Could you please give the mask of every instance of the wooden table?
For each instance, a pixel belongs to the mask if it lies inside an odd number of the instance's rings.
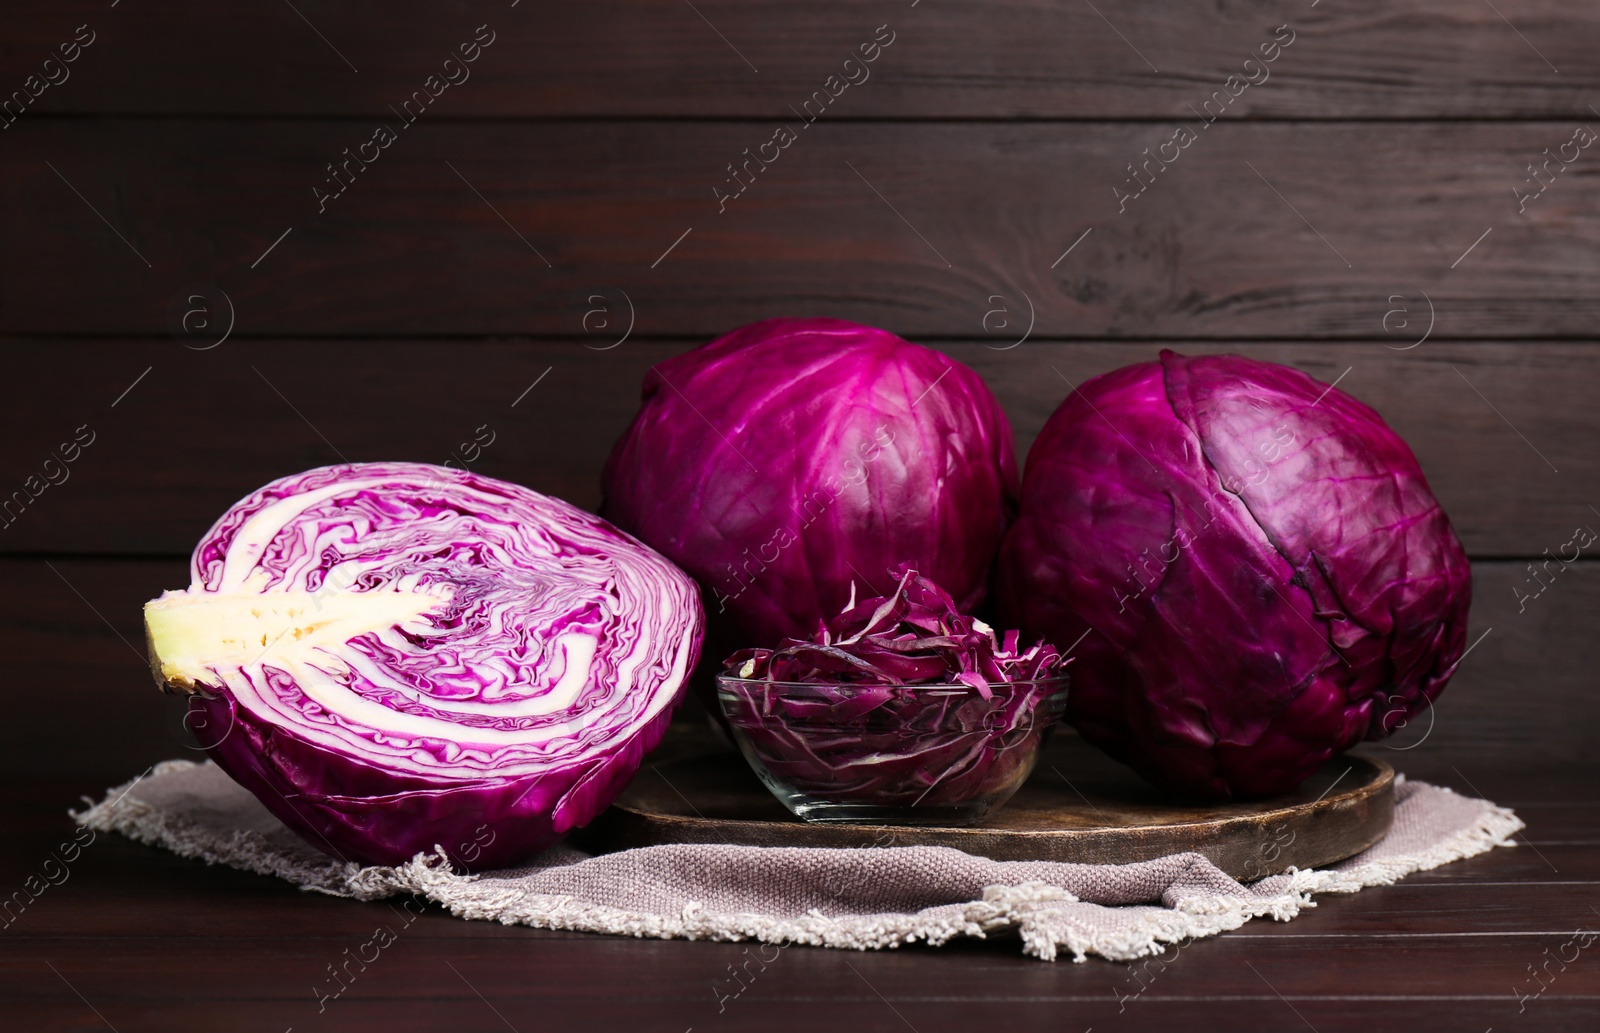
[[[34,877],[61,879],[0,928],[0,1025],[7,1029],[225,1030],[953,1029],[1594,1030],[1600,1009],[1600,945],[1565,965],[1548,961],[1580,926],[1600,930],[1599,641],[1600,565],[1547,563],[1580,526],[1598,526],[1600,151],[1571,142],[1600,122],[1600,12],[1558,0],[1330,0],[1223,4],[821,0],[801,6],[721,2],[254,3],[226,11],[197,1],[17,0],[0,40],[0,347],[6,373],[0,432],[0,647],[9,661],[0,745],[0,901]],[[1152,978],[1106,962],[1040,964],[1007,941],[861,955],[793,948],[718,1010],[741,945],[636,941],[501,928],[428,913],[321,1015],[311,987],[391,914],[101,836],[62,872],[49,856],[73,830],[65,809],[181,750],[144,667],[139,604],[187,581],[187,550],[229,503],[275,476],[346,459],[448,460],[492,434],[471,467],[594,507],[602,458],[631,416],[648,366],[742,322],[779,314],[830,314],[887,327],[972,364],[1006,405],[1023,452],[1072,384],[1171,347],[1287,361],[1373,404],[1412,445],[1474,561],[1473,650],[1436,710],[1377,751],[1403,771],[1513,805],[1529,824],[1525,844],[1185,948]]]
[[[527,1033],[600,1029],[687,1030],[966,1030],[1001,1023],[1005,1029],[1058,1031],[1184,1029],[1255,1030],[1592,1030],[1600,993],[1599,943],[1565,968],[1552,961],[1544,994],[1519,1005],[1512,989],[1538,990],[1526,966],[1541,967],[1581,927],[1600,928],[1600,838],[1594,833],[1600,802],[1594,781],[1572,771],[1472,769],[1471,784],[1517,810],[1529,824],[1522,844],[1350,897],[1327,897],[1289,924],[1258,920],[1235,932],[1168,951],[1164,964],[1047,963],[1024,957],[1014,938],[860,954],[793,946],[736,983],[748,944],[631,940],[461,921],[433,908],[406,928],[387,906],[305,894],[272,879],[193,862],[102,834],[0,935],[0,983],[9,1029],[226,1030],[516,1030]],[[72,829],[63,812],[79,793],[102,788],[83,779],[10,786],[3,799],[10,822],[3,875],[8,893],[37,872]],[[399,939],[320,1013],[316,989],[334,985],[327,973],[382,925],[398,928]],[[1419,766],[1441,782],[1470,793],[1464,777]]]

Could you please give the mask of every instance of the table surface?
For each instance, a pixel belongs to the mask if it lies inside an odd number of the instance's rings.
[[[1599,562],[1566,559],[1580,528],[1600,525],[1599,179],[1584,128],[1600,125],[1600,7],[1557,0],[1094,0],[814,0],[803,5],[645,0],[312,0],[234,5],[222,19],[202,0],[11,0],[0,44],[0,503],[0,654],[7,657],[0,783],[0,1027],[25,1030],[557,1030],[1019,1029],[1029,1030],[1595,1030],[1600,1009],[1600,947],[1558,957],[1579,928],[1600,929]],[[73,832],[66,808],[182,750],[144,664],[139,604],[187,581],[187,551],[226,506],[274,477],[342,460],[451,460],[593,508],[606,451],[632,418],[649,367],[739,323],[780,314],[839,316],[892,329],[972,365],[1014,424],[1019,458],[1074,384],[1171,347],[1289,363],[1375,406],[1412,447],[1473,561],[1472,650],[1435,710],[1376,752],[1405,772],[1514,807],[1529,825],[1519,845],[1185,947],[1163,967],[1035,962],[1008,940],[862,954],[792,948],[727,1000],[744,947],[550,933],[423,915],[325,1011],[312,988],[393,914],[383,905],[330,899],[102,835],[62,870],[51,855]]]
[[[46,864],[74,828],[63,812],[79,795],[104,789],[81,781],[9,784],[0,800],[10,816],[2,878],[9,889],[35,873],[55,880],[0,933],[0,988],[10,1029],[220,1030],[516,1030],[526,1033],[619,1028],[680,1032],[692,1029],[954,1031],[999,1021],[1008,1029],[1128,1031],[1148,1029],[1312,1030],[1592,1030],[1600,999],[1600,944],[1572,960],[1574,932],[1600,929],[1600,785],[1575,771],[1467,770],[1415,768],[1464,793],[1476,789],[1515,809],[1528,824],[1517,845],[1346,897],[1326,896],[1291,922],[1252,921],[1240,930],[1171,949],[1157,965],[1025,958],[1015,938],[862,953],[792,946],[763,969],[742,968],[747,944],[645,940],[537,930],[458,920],[435,908],[415,920],[338,998],[319,1005],[317,988],[332,987],[327,968],[396,920],[392,907],[302,893],[275,879],[189,861],[108,833],[98,836],[67,866]]]

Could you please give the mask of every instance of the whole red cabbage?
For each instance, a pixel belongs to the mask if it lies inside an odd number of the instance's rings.
[[[803,638],[846,605],[854,582],[884,595],[891,566],[909,565],[948,590],[964,613],[982,603],[995,553],[1015,508],[1016,470],[1010,426],[997,402],[977,374],[963,364],[885,331],[834,319],[771,319],[750,325],[653,367],[644,380],[642,408],[610,455],[603,474],[603,515],[677,563],[703,586],[708,618],[708,655],[717,657],[742,647],[776,647],[784,638]]]
[[[190,695],[191,711],[211,758],[307,841],[344,859],[395,865],[438,845],[452,861],[486,868],[509,864],[592,819],[614,799],[665,730],[698,654],[703,620],[696,586],[666,560],[593,515],[519,485],[420,463],[364,463],[316,469],[275,481],[232,506],[195,547],[191,585],[145,605],[152,665],[161,688]]]
[[[1067,717],[1083,734],[1160,785],[1209,798],[1270,795],[1289,791],[1334,754],[1365,738],[1383,738],[1439,695],[1463,652],[1470,595],[1469,561],[1409,449],[1372,408],[1291,368],[1227,355],[1193,359],[1163,350],[1160,361],[1133,365],[1093,379],[1065,400],[1048,422],[1028,458],[1020,517],[1002,547],[996,593],[1005,618],[1065,646],[1078,641]]]

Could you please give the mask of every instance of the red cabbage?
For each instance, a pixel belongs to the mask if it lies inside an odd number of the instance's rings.
[[[992,698],[991,683],[1047,678],[1064,664],[1058,649],[1041,640],[1027,650],[1018,650],[1018,631],[1007,632],[1002,641],[986,623],[958,611],[951,595],[915,570],[904,566],[888,571],[896,586],[892,595],[856,601],[853,594],[844,611],[827,622],[820,622],[813,640],[787,639],[779,649],[754,648],[739,651],[724,662],[724,674],[771,681],[881,685],[967,684],[984,699]]]
[[[167,593],[145,606],[153,670],[165,690],[194,694],[213,760],[313,845],[350,860],[393,865],[438,845],[454,860],[495,868],[539,849],[606,808],[661,737],[699,652],[703,617],[695,584],[663,558],[593,515],[511,483],[427,464],[371,463],[321,468],[275,481],[236,504],[207,533],[193,552],[191,588]]]
[[[1266,796],[1291,790],[1336,752],[1390,733],[1442,692],[1463,650],[1471,587],[1467,558],[1409,448],[1369,406],[1292,368],[1225,355],[1190,359],[1165,350],[1159,361],[1130,366],[1091,380],[1062,402],[1028,455],[1020,517],[1003,545],[996,584],[1000,611],[1027,631],[1078,645],[1067,717],[1084,735],[1162,786],[1205,797]]]
[[[727,658],[719,685],[720,702],[736,736],[764,778],[778,781],[780,798],[792,792],[829,801],[926,808],[931,812],[981,799],[991,806],[1004,802],[1031,771],[1040,742],[1059,715],[1065,683],[1060,652],[1043,641],[1019,651],[1016,630],[999,636],[983,622],[958,612],[950,595],[912,569],[890,571],[897,584],[892,595],[851,602],[844,612],[818,628],[814,641],[788,640],[778,649],[748,649]]]
[[[645,378],[641,409],[605,464],[603,514],[671,559],[699,581],[707,598],[709,644],[717,657],[745,646],[773,647],[786,637],[802,638],[848,602],[853,582],[885,590],[883,570],[907,563],[950,591],[962,611],[971,612],[983,601],[995,553],[1015,508],[1016,472],[1010,426],[994,397],[971,368],[887,332],[836,319],[776,319],[753,324],[655,366]]]

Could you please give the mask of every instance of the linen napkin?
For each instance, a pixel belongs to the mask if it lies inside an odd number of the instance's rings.
[[[1511,843],[1523,823],[1507,808],[1397,776],[1395,822],[1384,840],[1331,868],[1288,872],[1241,885],[1196,852],[1122,865],[996,861],[944,847],[778,848],[722,845],[663,845],[590,856],[562,843],[517,868],[459,875],[438,855],[421,854],[402,866],[366,866],[329,857],[297,837],[214,764],[175,760],[160,764],[72,817],[84,826],[120,834],[192,858],[285,879],[305,890],[366,900],[406,895],[439,904],[460,918],[639,937],[757,941],[852,949],[890,948],[918,941],[938,946],[958,937],[1019,936],[1025,953],[1049,961],[1066,954],[1081,962],[1089,953],[1123,962],[1163,952],[1169,944],[1231,931],[1257,916],[1289,921],[1321,893],[1352,893]]]

